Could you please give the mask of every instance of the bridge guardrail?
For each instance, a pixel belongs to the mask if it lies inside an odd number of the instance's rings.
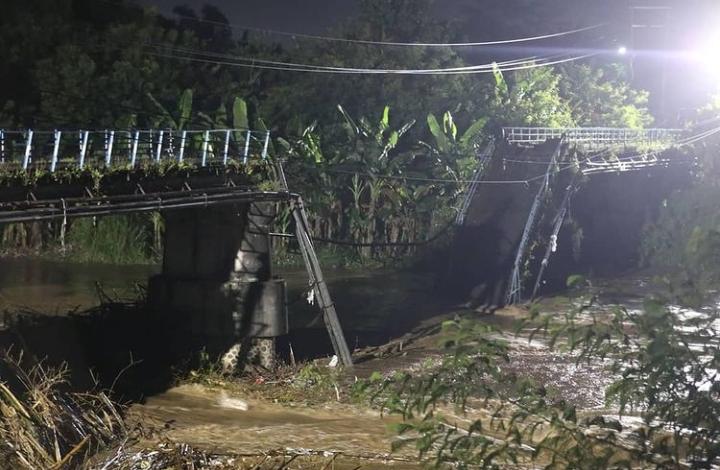
[[[604,147],[609,145],[638,144],[667,144],[676,141],[682,134],[682,129],[670,129],[658,128],[638,129],[603,127],[561,128],[539,127],[503,127],[503,139],[510,143],[527,144],[539,144],[551,139],[559,139],[565,136],[565,142],[580,144],[587,147]]]
[[[30,129],[22,130],[0,130],[0,167],[26,170],[37,169],[46,169],[53,172],[61,168],[132,168],[140,165],[153,164],[167,161],[186,162],[197,166],[216,165],[226,165],[232,162],[246,164],[250,158],[267,158],[270,135],[269,131],[242,129],[175,130],[167,129],[127,130],[68,130],[39,131]]]

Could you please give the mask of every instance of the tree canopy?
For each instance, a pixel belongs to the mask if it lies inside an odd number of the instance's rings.
[[[260,70],[214,62],[233,62],[235,57],[254,57],[267,60],[349,67],[417,69],[466,66],[474,62],[457,49],[420,47],[382,47],[374,45],[302,39],[269,42],[265,36],[233,29],[220,9],[207,5],[198,12],[181,5],[170,18],[121,1],[91,2],[84,0],[9,0],[4,7],[0,29],[0,61],[5,65],[0,72],[0,81],[5,84],[0,93],[0,126],[73,127],[147,126],[157,121],[157,106],[147,95],[170,107],[185,89],[192,89],[197,112],[212,113],[238,96],[247,99],[251,116],[261,115],[279,134],[292,134],[316,120],[321,130],[337,121],[336,105],[341,105],[352,115],[371,115],[388,106],[405,120],[423,121],[428,113],[439,115],[450,109],[459,123],[468,124],[482,117],[498,124],[565,126],[572,125],[595,125],[641,127],[652,121],[646,108],[647,94],[631,89],[620,68],[585,64],[558,68],[541,68],[507,73],[503,86],[490,74],[432,76],[333,74]],[[434,14],[439,6],[432,0],[361,0],[356,17],[338,27],[333,35],[351,39],[405,42],[451,42],[464,40],[455,24]],[[426,130],[417,125],[410,133],[420,140]],[[189,54],[201,54],[203,61],[191,60]],[[178,51],[190,51],[180,59]]]

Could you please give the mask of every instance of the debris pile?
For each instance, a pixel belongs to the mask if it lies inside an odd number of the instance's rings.
[[[22,365],[22,354],[16,357],[6,354],[0,361],[0,460],[10,468],[25,469],[50,469],[73,468],[114,443],[127,437],[127,431],[118,407],[103,393],[75,393],[68,391],[65,380],[67,373],[66,368],[48,368],[39,363],[25,370]]]

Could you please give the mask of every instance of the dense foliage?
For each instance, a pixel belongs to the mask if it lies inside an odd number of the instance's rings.
[[[351,67],[412,69],[462,66],[488,60],[464,55],[461,49],[422,47],[400,48],[296,38],[272,42],[267,36],[233,28],[219,9],[206,5],[199,12],[180,6],[168,17],[123,1],[51,0],[6,1],[0,19],[0,82],[8,84],[0,89],[0,127],[60,128],[159,127],[178,129],[236,126],[270,129],[276,138],[270,148],[274,156],[289,158],[293,189],[303,194],[310,207],[313,226],[317,236],[357,241],[368,245],[350,252],[363,258],[414,250],[413,244],[430,238],[451,219],[466,180],[472,173],[476,151],[499,125],[563,126],[603,124],[639,127],[651,122],[644,93],[631,90],[620,71],[598,63],[490,74],[456,75],[392,75],[322,74],[253,69],[234,65],[238,58],[251,57],[269,60]],[[437,17],[438,4],[431,0],[358,0],[357,16],[339,27],[332,35],[361,40],[441,42],[463,41],[455,24]],[[26,243],[12,238],[16,232],[48,231],[44,227],[6,231],[7,248]],[[57,228],[34,240],[52,241]],[[137,237],[131,227],[125,238]],[[153,241],[157,234],[139,238]],[[236,119],[241,105],[243,119]],[[153,253],[152,246],[140,251]]]
[[[720,211],[715,203],[720,195],[720,169],[717,158],[720,141],[715,133],[704,139],[700,144],[692,147],[694,162],[692,170],[694,178],[692,186],[675,191],[663,202],[657,219],[646,226],[643,234],[641,250],[644,265],[673,272],[677,282],[685,284],[682,301],[695,306],[703,301],[711,289],[715,288],[720,280],[720,270],[718,260],[720,256]],[[718,109],[717,98],[698,114],[701,129],[709,129],[705,132],[713,132]]]

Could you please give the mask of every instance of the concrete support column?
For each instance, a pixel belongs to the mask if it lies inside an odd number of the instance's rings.
[[[165,248],[162,273],[150,281],[149,300],[154,309],[165,314],[191,342],[190,349],[204,348],[212,357],[220,357],[226,372],[234,372],[240,363],[246,363],[245,359],[267,368],[274,366],[274,345],[276,337],[286,334],[288,330],[285,296],[285,282],[272,277],[271,256],[271,244],[268,232],[275,213],[275,206],[271,203],[251,203],[224,207],[170,211],[165,214]]]

